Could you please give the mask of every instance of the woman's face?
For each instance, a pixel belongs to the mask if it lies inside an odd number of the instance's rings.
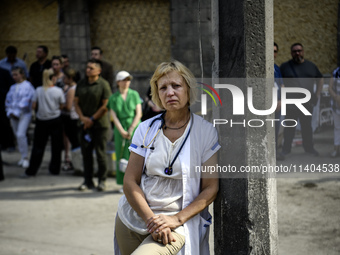
[[[54,72],[55,73],[59,73],[62,67],[62,66],[59,60],[58,59],[54,59],[52,62],[52,68]]]
[[[18,83],[22,82],[24,79],[23,80],[23,76],[24,75],[20,74],[21,73],[17,70],[13,71],[12,72],[12,76],[15,82]]]
[[[164,108],[169,111],[180,110],[187,106],[189,101],[188,94],[188,87],[182,76],[176,71],[171,71],[165,75],[160,78],[157,82],[158,86],[158,94],[161,102]]]
[[[119,88],[124,90],[125,89],[129,88],[129,87],[131,83],[131,81],[129,77],[128,77],[123,80],[117,82]]]

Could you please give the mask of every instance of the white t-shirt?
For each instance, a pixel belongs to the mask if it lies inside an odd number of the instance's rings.
[[[153,146],[155,149],[151,151],[146,160],[144,173],[141,178],[141,182],[140,186],[145,196],[147,202],[150,208],[156,215],[160,214],[173,215],[182,210],[183,188],[181,163],[179,157],[177,157],[172,166],[173,171],[171,175],[165,174],[165,168],[169,167],[169,166],[175,157],[186,137],[190,128],[191,122],[190,120],[182,136],[172,143],[164,134],[162,128],[156,137]],[[118,213],[122,222],[132,230],[140,234],[144,235],[148,234],[145,223],[140,217],[132,208],[126,199],[119,200]],[[183,225],[174,230],[180,234],[185,235]]]
[[[64,94],[61,88],[57,87],[50,87],[45,90],[43,87],[38,87],[36,90],[35,94],[32,101],[37,102],[38,108],[38,110],[36,116],[39,120],[49,120],[54,119],[60,116],[61,112],[60,108],[60,104],[64,104],[65,103],[65,99]]]

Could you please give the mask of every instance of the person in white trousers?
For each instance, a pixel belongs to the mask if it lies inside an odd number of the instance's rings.
[[[24,168],[26,168],[29,166],[28,153],[28,146],[26,133],[28,128],[31,121],[32,113],[32,99],[35,91],[34,88],[30,82],[26,80],[24,68],[23,70],[21,67],[14,67],[12,70],[12,77],[16,83],[10,87],[10,89],[6,96],[5,107],[6,105],[6,112],[7,116],[10,120],[11,125],[14,133],[16,137],[19,151],[21,154],[21,158],[18,164]]]

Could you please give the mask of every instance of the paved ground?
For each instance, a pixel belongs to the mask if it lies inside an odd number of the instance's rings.
[[[62,172],[60,176],[50,176],[47,169],[50,153],[47,151],[41,168],[35,178],[22,179],[18,176],[23,173],[23,169],[15,165],[19,158],[19,153],[2,153],[3,160],[10,164],[4,167],[6,180],[0,184],[0,254],[4,255],[25,254],[37,254],[41,255],[60,254],[71,254],[75,255],[94,254],[99,255],[112,254],[113,246],[112,242],[114,219],[117,208],[117,203],[121,195],[117,192],[119,188],[115,183],[115,179],[108,178],[108,192],[102,192],[92,191],[80,192],[76,189],[83,181],[82,177],[74,176],[70,173]]]
[[[117,203],[121,195],[117,192],[120,187],[116,185],[114,178],[108,178],[108,191],[103,193],[94,191],[80,192],[76,190],[83,179],[68,173],[62,172],[60,176],[49,176],[47,169],[49,154],[47,150],[43,164],[37,176],[29,179],[22,179],[18,177],[24,170],[15,165],[19,159],[19,153],[2,153],[3,159],[8,165],[4,165],[6,181],[0,183],[0,255],[30,254],[39,255],[54,255],[58,254],[75,255],[105,255],[112,254],[113,245],[112,240],[115,214],[117,210]],[[278,187],[278,206],[280,242],[279,247],[280,254],[340,254],[339,246],[340,240],[340,173],[297,174],[289,176],[285,175],[279,175],[277,179]],[[315,214],[328,220],[325,231],[318,232],[322,226],[315,233],[309,230],[308,224],[300,228],[290,218],[290,206],[298,203],[294,210],[298,212],[308,213],[309,208],[305,206],[302,200],[310,201],[315,196],[298,198],[307,192],[313,190],[322,195],[322,190],[332,188],[330,200],[323,196],[319,199],[324,199],[324,204],[319,204],[322,208],[318,210],[318,205],[311,205]],[[332,132],[329,128],[316,134],[316,147],[320,152],[320,157],[315,158],[304,153],[301,147],[295,147],[292,154],[288,156],[286,160],[278,163],[285,165],[314,163],[319,164],[324,163],[339,164],[339,159],[331,159],[327,156],[332,150]],[[317,244],[314,239],[319,240],[326,232],[330,231],[330,242]],[[326,217],[330,211],[332,218]],[[302,219],[307,217],[301,214]],[[297,239],[300,245],[296,244]]]
[[[281,164],[288,167],[295,166],[299,169],[301,165],[303,169],[309,169],[309,172],[285,174],[281,174],[277,175],[277,187],[279,242],[279,254],[290,255],[340,255],[340,174],[339,170],[340,158],[330,158],[329,155],[333,149],[333,130],[330,128],[324,128],[314,135],[315,141],[315,147],[320,153],[320,157],[314,157],[306,154],[301,146],[294,147],[291,154],[287,156],[285,161],[277,162],[277,164]]]

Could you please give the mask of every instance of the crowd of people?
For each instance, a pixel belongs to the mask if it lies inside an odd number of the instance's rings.
[[[53,56],[51,60],[48,59],[48,47],[41,45],[36,48],[36,60],[28,70],[24,61],[16,56],[17,50],[13,45],[6,48],[6,58],[0,60],[1,90],[1,144],[3,150],[12,151],[17,146],[21,155],[18,165],[26,169],[21,177],[28,178],[36,175],[40,167],[47,142],[51,140],[51,158],[49,166],[49,174],[58,175],[61,170],[68,171],[74,170],[71,157],[71,151],[80,149],[82,154],[84,169],[84,182],[79,186],[79,190],[91,189],[95,187],[100,191],[104,191],[106,187],[107,167],[106,149],[107,137],[109,128],[113,127],[117,159],[117,168],[116,175],[118,184],[123,185],[124,171],[119,164],[121,158],[127,161],[130,153],[128,149],[133,132],[140,122],[142,115],[142,101],[137,91],[128,88],[133,77],[127,71],[120,71],[116,76],[117,92],[113,94],[114,72],[112,65],[102,59],[102,50],[98,47],[93,47],[90,54],[92,58],[87,62],[85,78],[81,79],[80,72],[73,69],[67,55]],[[32,148],[29,156],[27,131],[33,119],[35,125]],[[93,150],[95,150],[98,167],[98,185],[93,184],[94,169],[93,165]],[[3,172],[1,167],[0,179],[4,179]],[[63,165],[61,159],[63,149],[64,153]]]
[[[6,58],[0,60],[1,88],[1,110],[2,132],[1,144],[3,149],[14,151],[16,144],[21,155],[18,165],[26,169],[26,176],[35,175],[40,165],[47,140],[51,136],[52,156],[50,173],[58,174],[61,163],[60,154],[64,149],[64,158],[61,169],[69,171],[74,169],[71,158],[71,151],[80,148],[83,155],[88,154],[91,149],[96,150],[99,167],[99,190],[105,190],[106,169],[104,165],[106,145],[104,141],[107,136],[108,128],[113,127],[113,133],[116,156],[116,176],[118,184],[123,184],[124,170],[130,153],[128,148],[135,130],[141,120],[144,121],[160,113],[162,109],[154,103],[151,97],[151,86],[146,94],[143,109],[141,96],[137,92],[129,88],[132,77],[127,71],[117,72],[115,80],[113,66],[108,62],[103,60],[103,52],[101,48],[96,46],[91,49],[91,62],[87,62],[86,77],[81,79],[80,72],[71,68],[68,55],[55,56],[48,60],[48,47],[41,45],[36,48],[36,60],[28,69],[24,61],[17,57],[17,48],[9,45],[5,50]],[[304,46],[300,43],[296,43],[291,46],[291,59],[280,66],[274,65],[275,86],[278,90],[278,104],[274,119],[288,119],[298,122],[300,128],[305,151],[315,156],[319,155],[313,144],[312,116],[303,114],[299,109],[292,105],[288,105],[286,116],[281,116],[281,87],[298,87],[308,89],[311,93],[311,100],[304,105],[308,111],[313,112],[313,108],[319,100],[323,84],[322,75],[316,65],[304,58]],[[333,109],[334,129],[334,150],[330,157],[340,156],[340,104],[339,67],[333,73],[329,86],[329,92]],[[276,122],[275,131],[275,139],[277,146],[280,128],[283,135],[282,150],[276,152],[277,160],[282,160],[290,153],[295,132],[295,127],[287,127],[282,130],[280,122]],[[29,160],[27,130],[32,120],[32,112],[36,122],[35,132],[41,128],[41,124],[56,121],[50,128],[43,128],[45,136],[34,137],[31,156]],[[93,162],[86,157],[84,161],[84,183],[78,188],[82,190],[94,187],[92,180],[93,172]],[[101,86],[92,86],[92,84],[102,84],[106,91],[93,93]],[[87,151],[83,137],[86,141],[90,140],[93,147]],[[279,46],[274,42],[274,59],[278,54]],[[97,139],[91,137],[100,134],[103,141],[97,144]],[[82,90],[88,90],[88,95],[82,94]],[[79,136],[79,129],[84,134]],[[292,96],[299,97],[298,92]],[[59,170],[52,170],[53,166]],[[59,133],[61,129],[61,139]]]
[[[113,66],[102,59],[102,51],[98,46],[91,49],[91,57],[86,64],[85,77],[81,79],[80,73],[70,67],[69,60],[66,55],[52,57],[51,62],[48,58],[48,48],[42,45],[37,47],[36,55],[37,61],[33,63],[28,72],[24,62],[16,57],[17,49],[10,45],[6,50],[7,58],[0,60],[1,100],[2,137],[1,144],[9,148],[15,144],[3,141],[10,138],[8,127],[13,131],[21,157],[17,164],[24,168],[23,178],[29,178],[38,174],[47,142],[51,140],[51,158],[48,170],[51,175],[59,175],[61,170],[69,171],[73,169],[71,151],[80,147],[83,160],[83,180],[78,189],[82,191],[96,188],[99,191],[105,191],[108,170],[106,152],[108,131],[112,126],[116,157],[116,182],[124,187],[119,191],[124,194],[120,200],[116,217],[114,241],[115,254],[209,254],[208,231],[211,222],[207,208],[214,200],[218,191],[218,176],[194,171],[193,167],[198,165],[211,166],[217,164],[217,152],[220,148],[217,131],[211,124],[190,111],[190,105],[196,101],[196,81],[191,71],[178,61],[164,62],[157,67],[150,81],[150,88],[145,99],[145,108],[142,107],[142,100],[138,92],[130,88],[133,77],[128,71],[119,71],[114,78]],[[311,94],[311,100],[304,105],[308,111],[312,111],[320,97],[323,84],[322,74],[314,63],[304,59],[304,49],[302,44],[296,43],[291,46],[291,59],[280,66],[274,65],[275,86],[278,90],[278,103],[275,118],[281,120],[280,107],[280,91],[282,87],[297,87],[307,89]],[[334,150],[330,156],[335,157],[340,155],[340,67],[334,71],[329,88],[329,92],[332,99],[334,112]],[[301,113],[298,108],[287,107],[286,118],[300,123],[304,150],[314,156],[319,156],[313,144],[312,117]],[[290,152],[295,132],[295,127],[285,127],[283,133],[284,140],[281,152],[277,151],[277,159],[282,160]],[[32,148],[29,158],[27,136],[27,130],[34,116],[35,126]],[[95,151],[98,168],[97,176],[98,180],[97,185],[93,180],[95,176],[93,151]],[[279,46],[274,42],[274,57],[278,54]],[[276,141],[279,134],[279,124],[275,129]],[[62,164],[62,153],[64,149],[64,164]],[[293,98],[299,98],[299,94],[293,94]],[[1,168],[0,180],[4,178]]]

